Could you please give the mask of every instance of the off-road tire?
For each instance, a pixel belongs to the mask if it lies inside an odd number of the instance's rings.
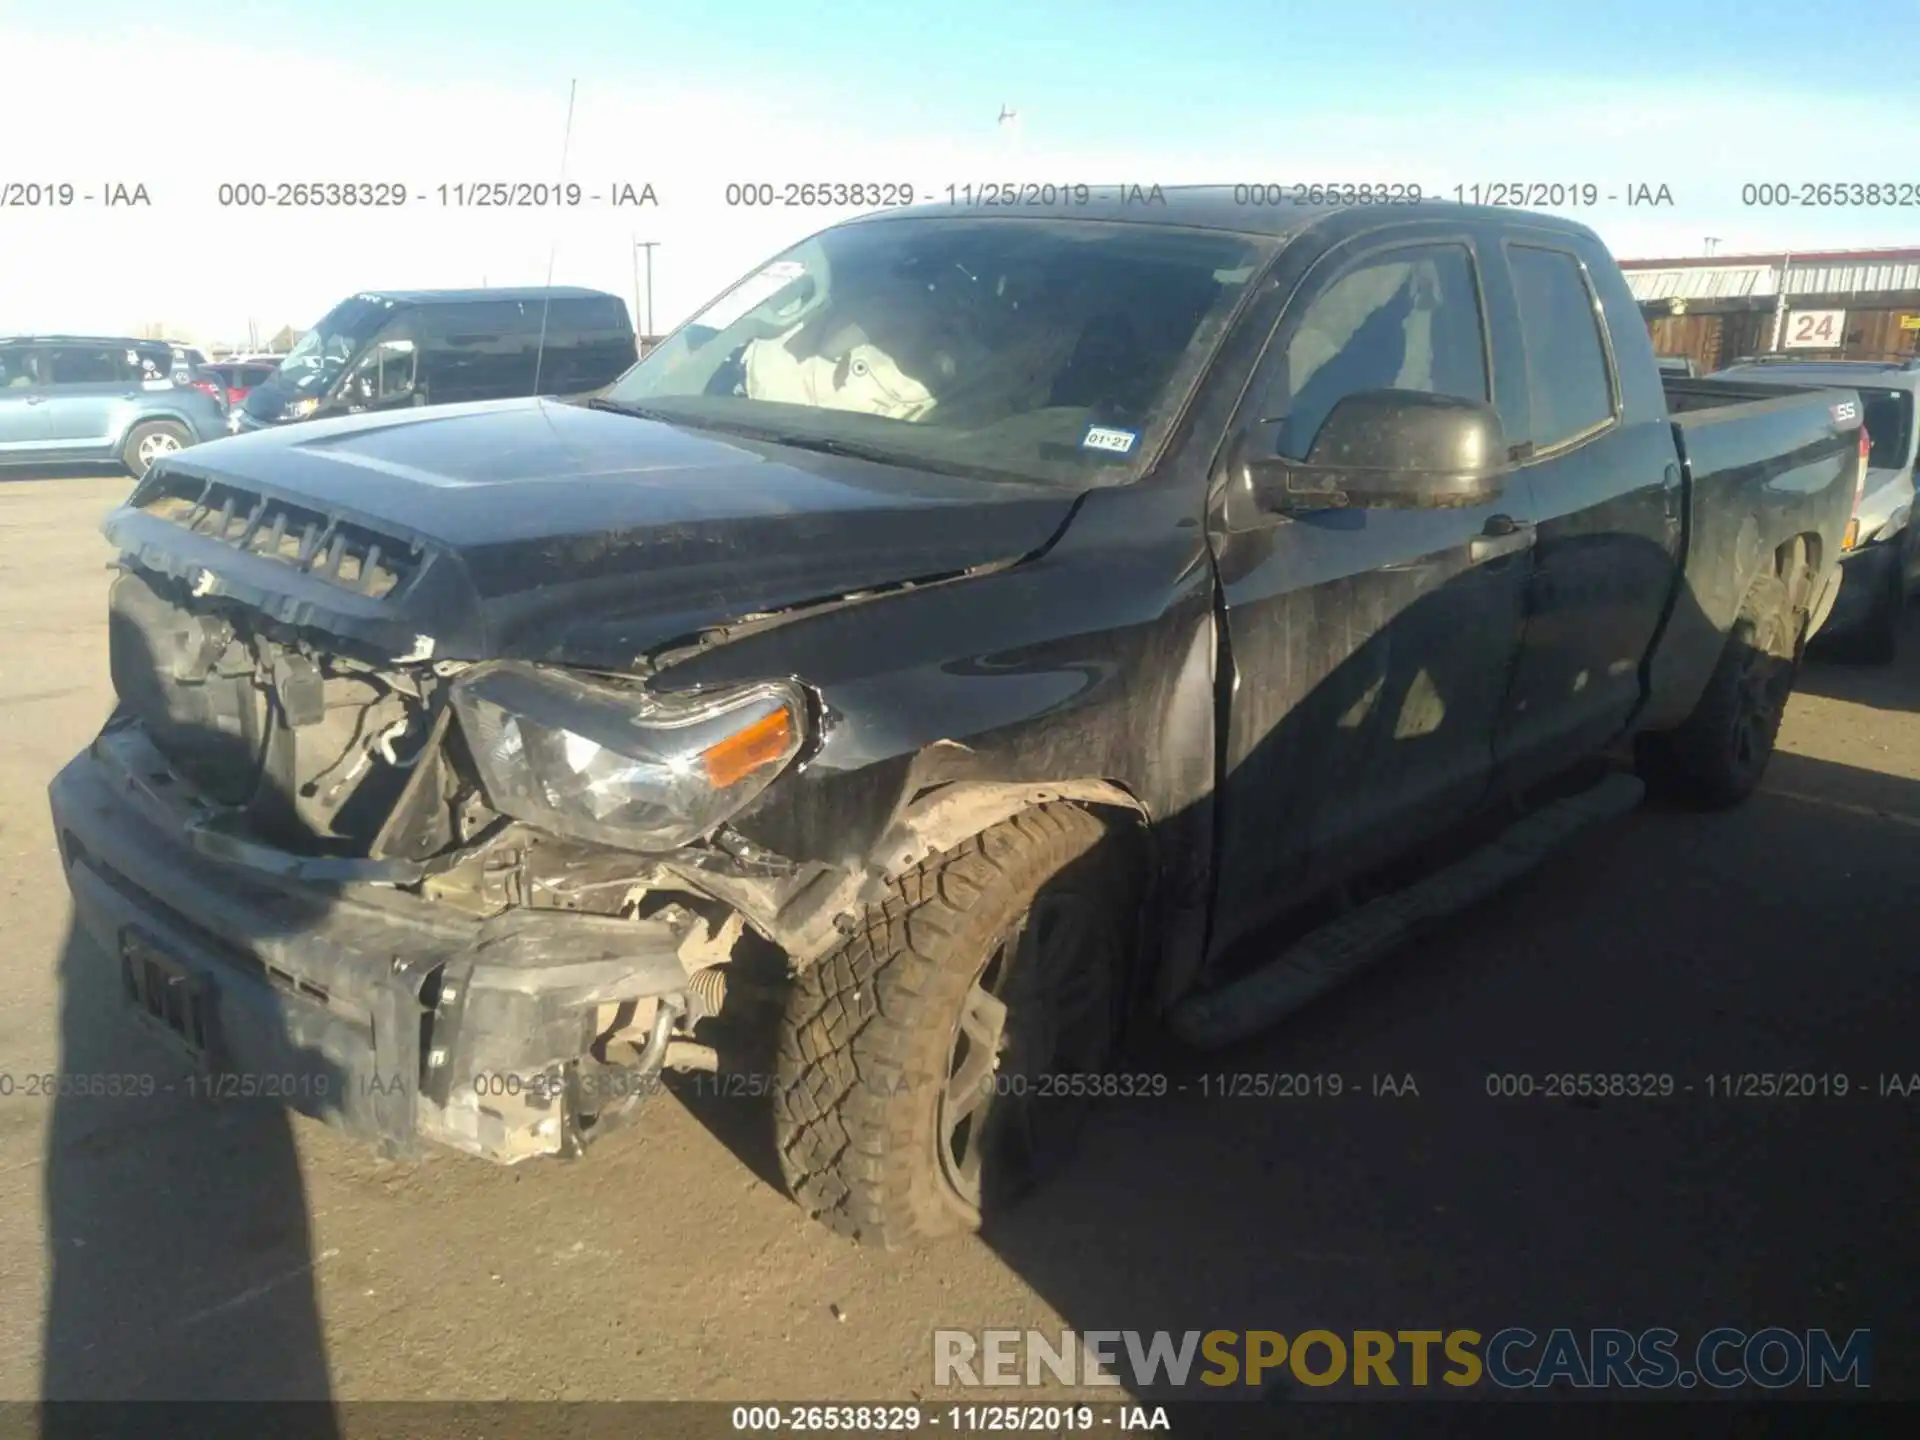
[[[962,1009],[1009,927],[1019,923],[1043,888],[1101,900],[1091,949],[1111,948],[1114,1033],[1123,1007],[1138,931],[1142,868],[1134,834],[1070,803],[1050,803],[1020,813],[903,874],[842,945],[797,978],[780,1028],[773,1109],[780,1165],[790,1192],[805,1211],[841,1235],[889,1250],[979,1228],[982,1213],[947,1182],[940,1115]]]
[[[175,452],[193,444],[193,437],[186,427],[176,422],[160,420],[143,423],[134,427],[127,437],[122,450],[122,462],[136,480],[143,479],[147,471],[158,457],[148,454],[148,440],[158,438],[171,440]]]
[[[1804,643],[1805,616],[1789,608],[1787,587],[1778,577],[1764,576],[1754,582],[1740,608],[1718,662],[1693,712],[1677,730],[1640,735],[1636,745],[1638,771],[1652,793],[1667,801],[1695,810],[1727,809],[1742,803],[1758,786],[1771,756],[1784,708],[1797,676]],[[1769,687],[1777,696],[1777,706],[1755,708],[1752,692],[1757,666],[1768,666]]]

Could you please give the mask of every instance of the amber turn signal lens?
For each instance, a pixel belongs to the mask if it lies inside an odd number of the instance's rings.
[[[781,762],[787,755],[794,735],[792,715],[784,706],[757,720],[702,752],[701,758],[709,781],[717,790],[729,788],[765,765]]]
[[[1843,551],[1851,551],[1857,544],[1860,523],[1856,520],[1850,520],[1845,531],[1842,546]]]

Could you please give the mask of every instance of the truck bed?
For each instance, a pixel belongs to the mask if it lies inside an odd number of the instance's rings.
[[[1670,413],[1676,416],[1776,400],[1786,396],[1803,396],[1825,388],[1818,387],[1746,384],[1736,380],[1705,377],[1691,377],[1666,374],[1662,379]]]
[[[1687,716],[1705,685],[1746,592],[1780,546],[1800,535],[1816,537],[1816,574],[1823,582],[1836,563],[1859,472],[1860,401],[1856,392],[1829,388],[1761,386],[1710,378],[1667,377],[1663,380],[1685,487],[1682,585],[1650,664],[1647,728],[1669,728]]]

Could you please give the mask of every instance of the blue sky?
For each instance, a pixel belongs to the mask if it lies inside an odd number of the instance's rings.
[[[425,2],[231,8],[103,2],[67,8],[0,0],[0,54],[8,55],[10,101],[61,118],[0,154],[0,178],[121,175],[148,179],[156,196],[151,217],[0,212],[9,258],[53,283],[0,289],[0,327],[135,324],[131,305],[204,330],[306,321],[337,296],[366,286],[538,282],[552,262],[558,279],[630,292],[633,238],[655,238],[657,318],[674,322],[765,256],[837,216],[816,210],[752,215],[722,204],[727,179],[912,179],[924,185],[989,177],[1069,181],[1410,180],[1439,191],[1488,179],[1670,185],[1676,204],[1657,211],[1605,207],[1581,213],[1621,255],[1698,254],[1713,235],[1723,251],[1920,243],[1920,209],[1759,209],[1739,203],[1742,181],[1920,180],[1900,136],[1920,135],[1920,102],[1901,65],[1864,56],[1920,54],[1920,6],[1906,1],[1855,15],[1837,45],[1819,7],[1776,0],[1564,6],[1553,0],[1478,0],[1448,5],[1356,0],[1261,4],[1214,0],[767,4],[764,0],[524,5]],[[549,176],[558,164],[569,80],[580,82],[570,173],[655,180],[663,203],[650,214],[240,213],[215,203],[223,180],[405,178],[417,191],[447,180]],[[177,97],[165,123],[71,103],[74,80]],[[259,126],[218,121],[226,106],[269,117]],[[1018,127],[996,125],[1003,102],[1020,110]]]
[[[1479,0],[1439,5],[1399,0],[978,0],[970,4],[882,3],[771,4],[764,0],[646,0],[640,4],[577,0],[543,7],[418,0],[403,6],[343,2],[244,11],[251,22],[269,13],[276,40],[380,63],[371,46],[429,50],[439,65],[473,75],[639,81],[677,69],[704,71],[720,64],[747,67],[768,81],[929,110],[975,110],[1016,94],[1047,101],[1090,130],[1169,125],[1200,138],[1204,123],[1233,116],[1254,124],[1273,109],[1323,103],[1447,104],[1463,87],[1496,89],[1511,78],[1562,75],[1681,85],[1702,63],[1756,85],[1834,84],[1856,92],[1873,67],[1846,60],[1806,0],[1626,0],[1599,6],[1567,6],[1544,0]],[[1874,52],[1899,54],[1920,39],[1920,8],[1878,6],[1865,18]],[[151,4],[106,3],[86,6],[88,23],[153,20]],[[200,24],[185,8],[168,14],[169,27]],[[1886,89],[1897,92],[1904,77],[1888,66]],[[207,12],[224,31],[234,12]],[[419,51],[392,63],[418,69]]]

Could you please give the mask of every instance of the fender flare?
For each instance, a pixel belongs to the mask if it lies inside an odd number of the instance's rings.
[[[1139,817],[1141,834],[1151,846],[1153,818],[1147,806],[1120,784],[1097,776],[1013,783],[950,775],[953,761],[963,765],[974,757],[969,748],[943,740],[918,755],[910,779],[880,837],[862,859],[824,870],[790,896],[778,913],[755,926],[783,948],[797,968],[807,968],[838,945],[855,926],[862,907],[881,901],[892,883],[916,865],[1022,811],[1054,800],[1122,809]],[[741,909],[742,896],[718,894],[709,883],[710,892]]]
[[[1131,810],[1150,826],[1152,818],[1146,806],[1128,790],[1113,781],[1091,777],[1044,783],[953,781],[926,792],[900,809],[871,852],[868,873],[890,881],[935,854],[945,851],[1026,809],[1058,800]]]

